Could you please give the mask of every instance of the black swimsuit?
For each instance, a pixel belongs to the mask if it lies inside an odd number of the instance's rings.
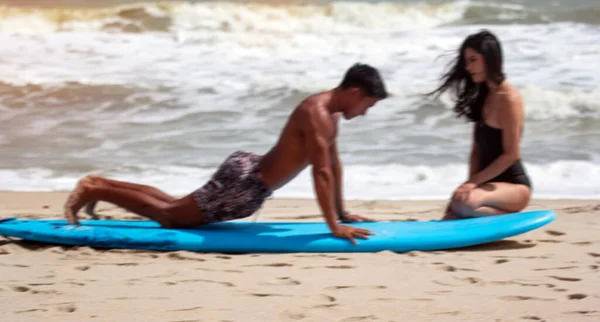
[[[494,128],[482,121],[477,123],[475,137],[477,145],[479,162],[478,163],[479,167],[478,171],[480,171],[488,166],[503,153],[502,136],[502,129]],[[516,184],[522,184],[531,188],[531,182],[520,159],[515,162],[502,173],[487,182],[504,182]]]

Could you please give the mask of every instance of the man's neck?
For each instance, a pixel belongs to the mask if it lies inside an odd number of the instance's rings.
[[[327,95],[327,101],[326,107],[331,115],[342,111],[342,105],[339,101],[339,93],[340,89],[339,88],[335,88],[323,94]]]

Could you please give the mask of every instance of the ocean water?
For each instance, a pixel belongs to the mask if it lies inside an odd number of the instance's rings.
[[[229,153],[241,149],[264,154],[275,141],[292,108],[307,95],[337,86],[347,68],[359,61],[380,68],[392,97],[378,104],[364,117],[342,122],[339,141],[344,169],[344,190],[346,199],[445,199],[466,179],[471,126],[451,113],[452,103],[446,95],[436,102],[419,96],[435,88],[452,51],[456,50],[465,36],[486,27],[501,38],[505,56],[505,70],[509,80],[522,91],[527,116],[521,154],[533,182],[536,198],[600,198],[600,0],[378,1],[140,1],[58,1],[0,0],[0,190],[40,191],[72,189],[77,179],[91,172],[122,180],[154,185],[172,194],[185,194],[202,185]],[[275,197],[315,197],[309,169],[276,193]]]

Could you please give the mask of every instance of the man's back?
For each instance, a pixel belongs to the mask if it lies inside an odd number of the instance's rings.
[[[294,109],[283,128],[275,145],[268,153],[264,155],[260,164],[262,177],[265,185],[274,190],[279,188],[291,180],[309,164],[309,152],[306,145],[306,141],[311,136],[325,139],[328,147],[335,141],[335,130],[336,126],[334,120],[326,107],[331,97],[331,92],[323,92],[309,97],[304,100]],[[318,124],[318,131],[313,131],[310,124]]]

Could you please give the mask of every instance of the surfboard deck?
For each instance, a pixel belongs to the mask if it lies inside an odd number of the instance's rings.
[[[10,218],[0,220],[0,235],[53,244],[85,246],[101,248],[137,249],[167,251],[181,250],[199,252],[240,253],[282,253],[305,252],[375,252],[387,250],[396,252],[427,251],[466,247],[495,241],[525,233],[552,222],[556,216],[555,212],[550,210],[538,210],[498,216],[466,219],[451,221],[394,222],[352,223],[351,225],[371,230],[376,233],[367,240],[357,239],[358,245],[353,245],[350,241],[332,236],[325,222],[248,222],[238,221],[212,224],[191,229],[166,229],[151,221],[99,220],[82,220],[79,226],[70,225],[64,220],[33,220]]]

